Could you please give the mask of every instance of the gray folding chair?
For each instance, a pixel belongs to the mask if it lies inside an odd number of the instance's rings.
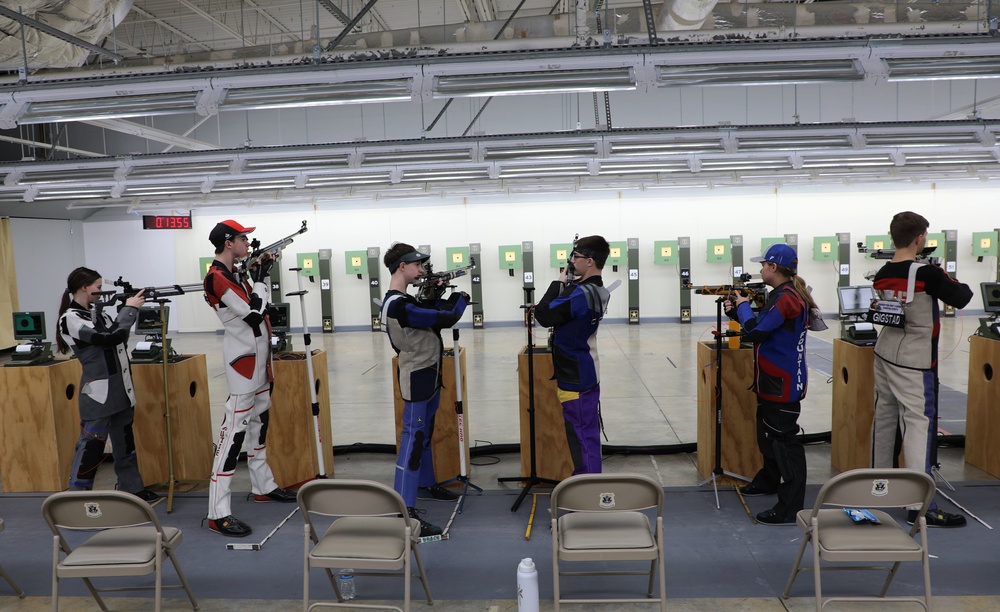
[[[298,490],[297,499],[304,521],[303,610],[307,611],[317,607],[333,607],[399,609],[392,606],[385,606],[345,603],[330,568],[353,568],[355,576],[402,576],[404,580],[404,610],[409,611],[411,588],[411,555],[416,562],[417,574],[425,592],[428,606],[433,602],[418,550],[420,527],[419,520],[409,518],[406,506],[399,494],[391,488],[377,482],[360,480],[325,479],[309,481]],[[309,606],[309,582],[310,568],[324,568],[339,603],[317,602]],[[336,517],[323,534],[319,535],[313,520],[319,516]],[[402,573],[391,571],[402,568]]]
[[[842,473],[828,480],[820,490],[813,508],[800,511],[797,515],[797,525],[804,535],[793,568],[782,597],[787,599],[793,583],[799,572],[812,570],[814,575],[816,606],[818,612],[830,601],[912,601],[921,604],[926,610],[931,611],[930,568],[925,515],[936,491],[932,478],[923,472],[904,469],[858,469]],[[858,565],[823,567],[823,571],[846,570],[879,570],[889,572],[879,596],[854,596],[822,597],[820,560],[831,562],[868,563],[892,563],[892,565]],[[886,593],[903,561],[921,562],[923,571],[924,597],[886,597]],[[920,510],[912,528],[907,531],[882,509],[919,506]],[[869,509],[880,524],[856,523],[844,512],[843,508]],[[813,567],[800,567],[806,547],[810,542],[813,547]]]
[[[16,583],[5,569],[1,563],[0,566],[0,574],[10,585],[20,598],[24,598],[26,595]],[[2,518],[0,518],[0,532],[4,531],[4,522]]]
[[[641,474],[586,474],[569,477],[557,485],[551,493],[551,520],[555,611],[559,611],[561,603],[627,603],[648,602],[653,596],[655,579],[658,574],[660,594],[659,599],[661,612],[666,610],[665,575],[663,564],[663,489],[655,480]],[[592,575],[648,575],[647,597],[623,599],[565,599],[561,597],[560,576],[588,576]],[[565,571],[560,568],[560,562],[579,561],[631,561],[647,560],[651,563],[648,571]],[[643,511],[655,510],[655,527],[651,528],[649,518]]]
[[[180,529],[161,525],[155,512],[148,504],[132,494],[116,491],[66,491],[51,495],[42,503],[42,514],[53,533],[52,607],[54,612],[58,610],[59,578],[81,578],[102,610],[108,610],[99,592],[155,589],[155,611],[160,612],[162,589],[185,589],[194,610],[198,610],[198,604],[173,553],[182,540]],[[142,576],[155,573],[155,586],[96,588],[90,578],[120,576]],[[163,554],[171,561],[182,584],[163,586],[162,581]],[[66,540],[66,531],[98,531],[73,549]]]

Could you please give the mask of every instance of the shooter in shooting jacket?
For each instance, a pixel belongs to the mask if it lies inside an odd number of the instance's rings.
[[[97,469],[105,457],[105,443],[110,436],[114,466],[119,490],[132,493],[150,503],[160,496],[144,488],[138,467],[132,426],[136,399],[127,352],[129,330],[137,318],[138,310],[145,302],[142,291],[127,299],[114,320],[106,313],[94,305],[102,288],[102,278],[99,272],[80,266],[70,273],[61,300],[56,338],[59,351],[65,353],[72,349],[82,367],[79,398],[80,432],[70,473],[69,489],[74,490],[92,490]]]
[[[233,516],[231,510],[231,483],[238,457],[248,432],[250,437],[247,459],[254,502],[296,502],[296,493],[278,487],[266,459],[266,437],[273,379],[270,346],[270,324],[267,317],[268,274],[274,259],[265,254],[249,271],[253,286],[238,276],[235,270],[236,263],[246,257],[249,251],[248,234],[254,231],[255,227],[245,227],[231,219],[216,224],[208,238],[215,248],[215,258],[204,279],[205,299],[218,315],[225,329],[223,351],[226,376],[230,392],[225,408],[225,415],[218,438],[209,490],[209,529],[226,536],[243,537],[252,533],[251,527]]]
[[[807,474],[805,453],[799,435],[798,419],[807,389],[807,368],[805,358],[806,333],[809,328],[811,312],[816,306],[806,282],[797,274],[797,255],[793,248],[785,244],[770,245],[765,255],[750,259],[761,264],[761,277],[766,285],[773,288],[759,313],[753,313],[748,297],[741,294],[724,302],[725,311],[730,318],[737,319],[745,331],[744,339],[753,343],[755,372],[753,389],[757,396],[757,442],[765,463],[750,483],[740,489],[743,494],[749,496],[777,494],[777,502],[772,508],[757,514],[756,521],[766,525],[794,525],[797,512],[803,509]]]
[[[553,343],[553,361],[558,397],[562,405],[568,444],[574,465],[573,474],[602,473],[602,456],[600,434],[600,372],[597,348],[597,330],[609,304],[610,292],[603,286],[602,271],[610,252],[610,245],[603,237],[595,235],[577,239],[569,258],[558,279],[553,281],[534,309],[534,317],[541,325],[554,328]]]
[[[440,283],[440,292],[424,302],[407,293],[407,287],[425,274],[424,263],[430,258],[409,244],[397,242],[388,249],[382,260],[391,275],[389,290],[383,298],[381,313],[382,327],[398,357],[398,378],[400,393],[404,402],[401,437],[395,469],[394,488],[402,497],[412,518],[417,518],[421,525],[421,537],[442,534],[442,528],[423,520],[415,506],[419,488],[424,495],[443,500],[458,498],[455,493],[436,485],[431,448],[435,417],[440,398],[443,346],[440,330],[454,326],[461,318],[470,299],[464,292],[453,292],[447,300],[440,299],[445,285]]]

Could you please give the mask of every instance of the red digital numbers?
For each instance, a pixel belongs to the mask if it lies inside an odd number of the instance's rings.
[[[191,220],[190,215],[186,216],[170,215],[143,215],[143,229],[191,229]]]

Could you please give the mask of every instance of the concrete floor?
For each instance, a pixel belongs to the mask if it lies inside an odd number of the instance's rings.
[[[599,334],[602,374],[602,401],[608,444],[638,446],[696,442],[696,342],[710,340],[714,322],[696,322],[690,325],[662,323],[635,325],[604,323]],[[394,444],[391,368],[392,349],[383,334],[367,332],[313,334],[313,347],[327,350],[334,446],[358,443]],[[471,446],[519,442],[516,355],[527,339],[521,327],[495,327],[482,330],[461,329],[461,343],[467,353],[468,396],[466,406]],[[688,486],[700,483],[695,454],[607,456],[604,471],[634,471],[649,474],[667,486]],[[942,320],[940,377],[942,384],[965,393],[968,374],[968,337],[975,329],[974,317]],[[213,426],[220,422],[228,391],[222,367],[220,334],[182,333],[172,336],[174,348],[184,354],[207,353]],[[806,433],[830,431],[831,385],[827,383],[833,365],[815,357],[810,363],[809,392],[800,422]],[[672,610],[805,610],[814,607],[813,598],[787,600],[774,599],[670,600]],[[355,453],[335,457],[334,474],[340,478],[364,478],[392,484],[393,454]],[[519,474],[519,455],[511,453],[474,457],[469,473],[472,482],[486,489],[521,488],[518,483],[498,484],[497,477]],[[940,453],[941,476],[949,480],[994,480],[990,475],[964,463],[962,449],[943,448]],[[202,610],[284,610],[299,607],[302,601],[262,601],[202,600]],[[836,472],[830,465],[830,445],[826,443],[807,446],[809,484],[820,484]],[[1000,597],[950,597],[934,599],[937,610],[1000,610]],[[433,609],[451,611],[516,610],[516,601],[437,601]],[[49,598],[33,597],[22,601],[9,596],[5,583],[0,585],[0,610],[41,610],[50,607]],[[147,609],[149,599],[114,599],[114,610]],[[64,600],[62,610],[92,610],[97,606],[85,597]],[[97,488],[113,488],[114,476],[110,466],[102,466]],[[245,466],[240,464],[233,492],[250,490]],[[591,610],[653,609],[648,604],[584,608]],[[837,329],[811,335],[811,342],[832,342]],[[169,600],[169,609],[185,609],[184,600]],[[537,343],[544,343],[544,330],[537,330]],[[303,348],[301,336],[294,336],[296,348]],[[852,610],[859,606],[843,605],[832,609]],[[551,609],[551,602],[543,602],[542,610]]]

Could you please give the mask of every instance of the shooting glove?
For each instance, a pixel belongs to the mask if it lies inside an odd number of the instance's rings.
[[[274,260],[269,258],[266,259],[262,258],[256,265],[251,267],[250,272],[250,276],[254,283],[263,282],[268,275]]]

